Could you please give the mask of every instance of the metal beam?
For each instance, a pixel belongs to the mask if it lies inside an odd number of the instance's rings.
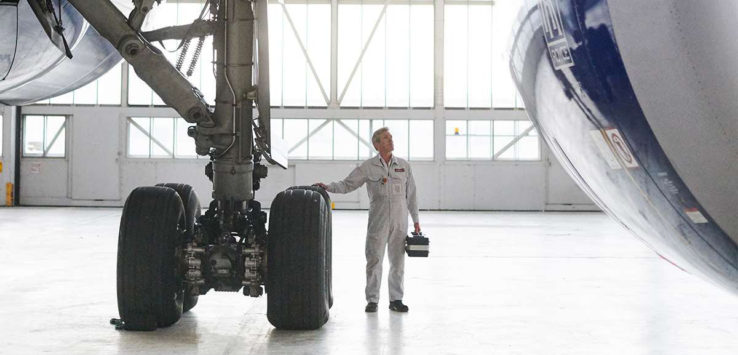
[[[535,127],[536,126],[532,125],[531,126],[522,132],[518,135],[510,142],[506,145],[499,151],[495,153],[492,159],[496,160],[504,153],[510,148],[516,144],[519,141],[530,133]]]
[[[331,58],[330,67],[330,101],[328,106],[334,108],[339,106],[338,99],[338,20],[338,0],[331,0]]]
[[[435,0],[434,11],[434,107],[441,110],[444,106],[444,58],[445,14],[445,0]]]
[[[355,132],[343,122],[341,121],[343,120],[337,119],[339,120],[335,120],[335,122],[343,127],[348,131],[362,143],[367,147],[370,149],[374,149],[373,145],[366,141],[366,140],[359,136],[357,132]]]
[[[66,127],[67,118],[65,117],[64,123],[62,124],[52,139],[46,147],[43,147],[43,157],[46,157],[48,152],[50,149],[55,143],[62,132]],[[44,119],[45,119],[44,125],[47,126],[46,121],[49,119],[45,115]]]
[[[256,53],[257,65],[256,75],[257,89],[257,98],[256,102],[258,111],[258,128],[253,128],[256,133],[255,142],[261,149],[265,151],[265,157],[270,163],[281,166],[282,168],[287,169],[287,163],[286,154],[283,158],[279,152],[273,148],[271,138],[271,121],[269,51],[268,20],[268,5],[267,0],[256,0],[254,4],[256,21],[257,55]]]
[[[295,150],[297,148],[302,144],[304,143],[311,137],[321,129],[327,125],[329,123],[333,121],[333,119],[325,119],[327,120],[317,127],[312,131],[305,137],[299,141],[289,149],[288,154]]]
[[[152,42],[175,39],[176,40],[180,40],[188,38],[194,38],[212,35],[215,29],[215,23],[211,21],[197,19],[191,24],[165,27],[142,33],[142,34],[148,41]]]
[[[189,82],[166,58],[161,52],[146,41],[142,39],[138,30],[130,26],[125,16],[108,0],[68,0],[93,27],[119,51],[125,60],[133,66],[136,72],[162,99],[169,106],[175,109],[187,122],[195,122],[202,126],[213,127],[215,123],[207,104],[197,88],[193,87]]]

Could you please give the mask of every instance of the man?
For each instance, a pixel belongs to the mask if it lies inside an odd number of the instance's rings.
[[[350,193],[366,183],[370,202],[368,226],[365,251],[367,263],[366,268],[366,286],[365,291],[367,303],[365,312],[376,312],[382,275],[382,265],[386,245],[389,253],[390,269],[388,278],[390,302],[389,310],[406,313],[410,308],[403,304],[404,248],[408,225],[408,211],[413,220],[415,232],[420,232],[415,182],[408,162],[392,155],[394,149],[392,137],[387,127],[376,130],[371,138],[378,155],[364,162],[356,168],[343,180],[326,185],[322,183],[315,184],[333,193]]]

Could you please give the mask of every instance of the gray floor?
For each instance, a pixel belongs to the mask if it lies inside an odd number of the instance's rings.
[[[201,298],[199,305],[172,327],[148,333],[114,331],[107,321],[117,314],[115,283],[116,241],[120,209],[48,208],[1,208],[0,221],[0,353],[19,354],[48,352],[70,354],[153,353],[358,354],[738,354],[738,298],[683,272],[658,257],[601,213],[553,213],[421,212],[422,226],[432,241],[430,259],[407,259],[405,302],[412,308],[408,314],[389,313],[384,286],[378,314],[363,313],[363,239],[366,211],[334,211],[334,304],[329,322],[320,330],[307,332],[275,331],[265,318],[266,298],[252,299],[237,293],[211,293]]]

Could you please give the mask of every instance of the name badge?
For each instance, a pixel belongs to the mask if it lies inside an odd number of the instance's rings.
[[[397,172],[405,172],[405,169],[403,168],[395,168],[394,171]]]

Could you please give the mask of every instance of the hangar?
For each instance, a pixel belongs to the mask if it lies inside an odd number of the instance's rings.
[[[10,353],[161,353],[422,353],[733,353],[736,263],[732,180],[723,178],[735,170],[734,115],[735,76],[695,66],[679,75],[673,66],[646,66],[671,59],[674,65],[694,63],[689,53],[705,53],[713,67],[733,68],[734,43],[713,49],[715,39],[724,39],[738,5],[723,0],[699,9],[676,1],[659,0],[638,12],[634,1],[493,1],[417,0],[153,1],[31,1],[1,1],[0,81],[2,166],[0,172],[6,207],[0,210],[4,289],[0,294],[3,351]],[[431,240],[429,258],[406,258],[404,279],[407,313],[388,309],[388,260],[384,262],[377,312],[365,312],[366,225],[373,203],[371,183],[384,187],[386,180],[366,178],[365,186],[344,194],[304,186],[340,181],[369,159],[378,159],[373,132],[387,126],[394,142],[392,154],[412,166],[421,229]],[[147,283],[135,278],[153,273],[145,266],[171,259],[177,275],[175,298],[155,298],[169,281],[166,277]],[[311,210],[310,200],[321,206],[320,248],[304,243],[314,225],[298,212]],[[165,197],[181,212],[166,231]],[[151,235],[184,235],[170,250]],[[681,31],[707,19],[713,24],[670,42]],[[676,144],[689,138],[711,139],[708,148]],[[666,119],[680,112],[691,113],[676,125]],[[661,29],[643,40],[645,26]],[[174,319],[160,308],[172,304]],[[654,85],[665,77],[674,87]]]

